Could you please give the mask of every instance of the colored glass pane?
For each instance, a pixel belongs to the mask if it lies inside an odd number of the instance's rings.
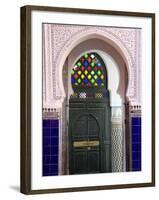
[[[81,77],[83,80],[85,76],[82,74]]]
[[[78,74],[75,74],[74,77],[76,80],[78,78]]]
[[[99,70],[98,69],[97,73],[100,77],[101,74],[101,71]]]
[[[89,64],[91,62],[91,58],[89,56],[88,60]]]
[[[82,73],[79,69],[78,74],[80,75]]]
[[[88,71],[92,71],[90,70],[92,69],[89,65],[88,70]]]
[[[94,58],[95,57],[94,54],[91,54],[91,58]]]
[[[93,63],[92,61],[91,66],[94,67],[95,65],[94,61]]]
[[[84,61],[84,63],[83,63],[86,68],[89,64],[88,61]]]
[[[86,70],[84,72],[86,76],[88,74],[88,70]]]
[[[80,67],[82,65],[81,62],[79,62],[76,64]]]
[[[86,53],[76,62],[71,71],[71,81],[72,85],[77,85],[83,87],[87,86],[91,87],[100,86],[104,86],[105,84],[105,69],[104,64],[101,58],[95,53]]]
[[[99,77],[96,75],[94,75],[94,78],[97,79]]]
[[[96,74],[95,73],[92,69],[91,74],[92,75]]]
[[[79,84],[80,82],[81,84],[81,79],[80,78],[77,80]]]
[[[91,79],[91,75],[89,73],[88,78],[89,79]]]
[[[96,81],[93,79],[91,79],[91,83],[94,83]]]
[[[104,79],[104,75],[102,73],[101,77],[102,81]]]
[[[88,58],[88,54],[86,52],[84,55],[85,58]]]

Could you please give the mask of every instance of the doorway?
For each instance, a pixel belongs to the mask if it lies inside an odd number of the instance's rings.
[[[111,172],[111,137],[110,116],[109,93],[107,89],[107,78],[106,67],[101,57],[95,52],[86,53],[79,58],[75,63],[72,69],[71,74],[71,82],[74,93],[70,96],[69,103],[69,174],[83,174],[107,172]]]

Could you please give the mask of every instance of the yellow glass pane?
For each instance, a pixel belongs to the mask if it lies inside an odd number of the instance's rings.
[[[84,72],[86,76],[88,74],[88,70],[86,70]]]
[[[88,78],[89,79],[91,79],[91,75],[89,73]]]
[[[81,77],[83,80],[85,76],[82,74]]]

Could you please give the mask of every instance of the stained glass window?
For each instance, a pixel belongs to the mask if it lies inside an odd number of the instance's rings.
[[[105,86],[106,78],[106,71],[104,63],[100,56],[96,53],[85,53],[81,58],[77,60],[77,61],[73,67],[71,73],[71,82],[73,86],[92,87]]]

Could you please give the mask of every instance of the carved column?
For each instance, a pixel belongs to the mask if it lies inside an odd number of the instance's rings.
[[[122,120],[122,111],[121,107],[112,107],[111,121],[112,125],[112,171],[115,172],[119,172],[123,171],[123,137]]]

